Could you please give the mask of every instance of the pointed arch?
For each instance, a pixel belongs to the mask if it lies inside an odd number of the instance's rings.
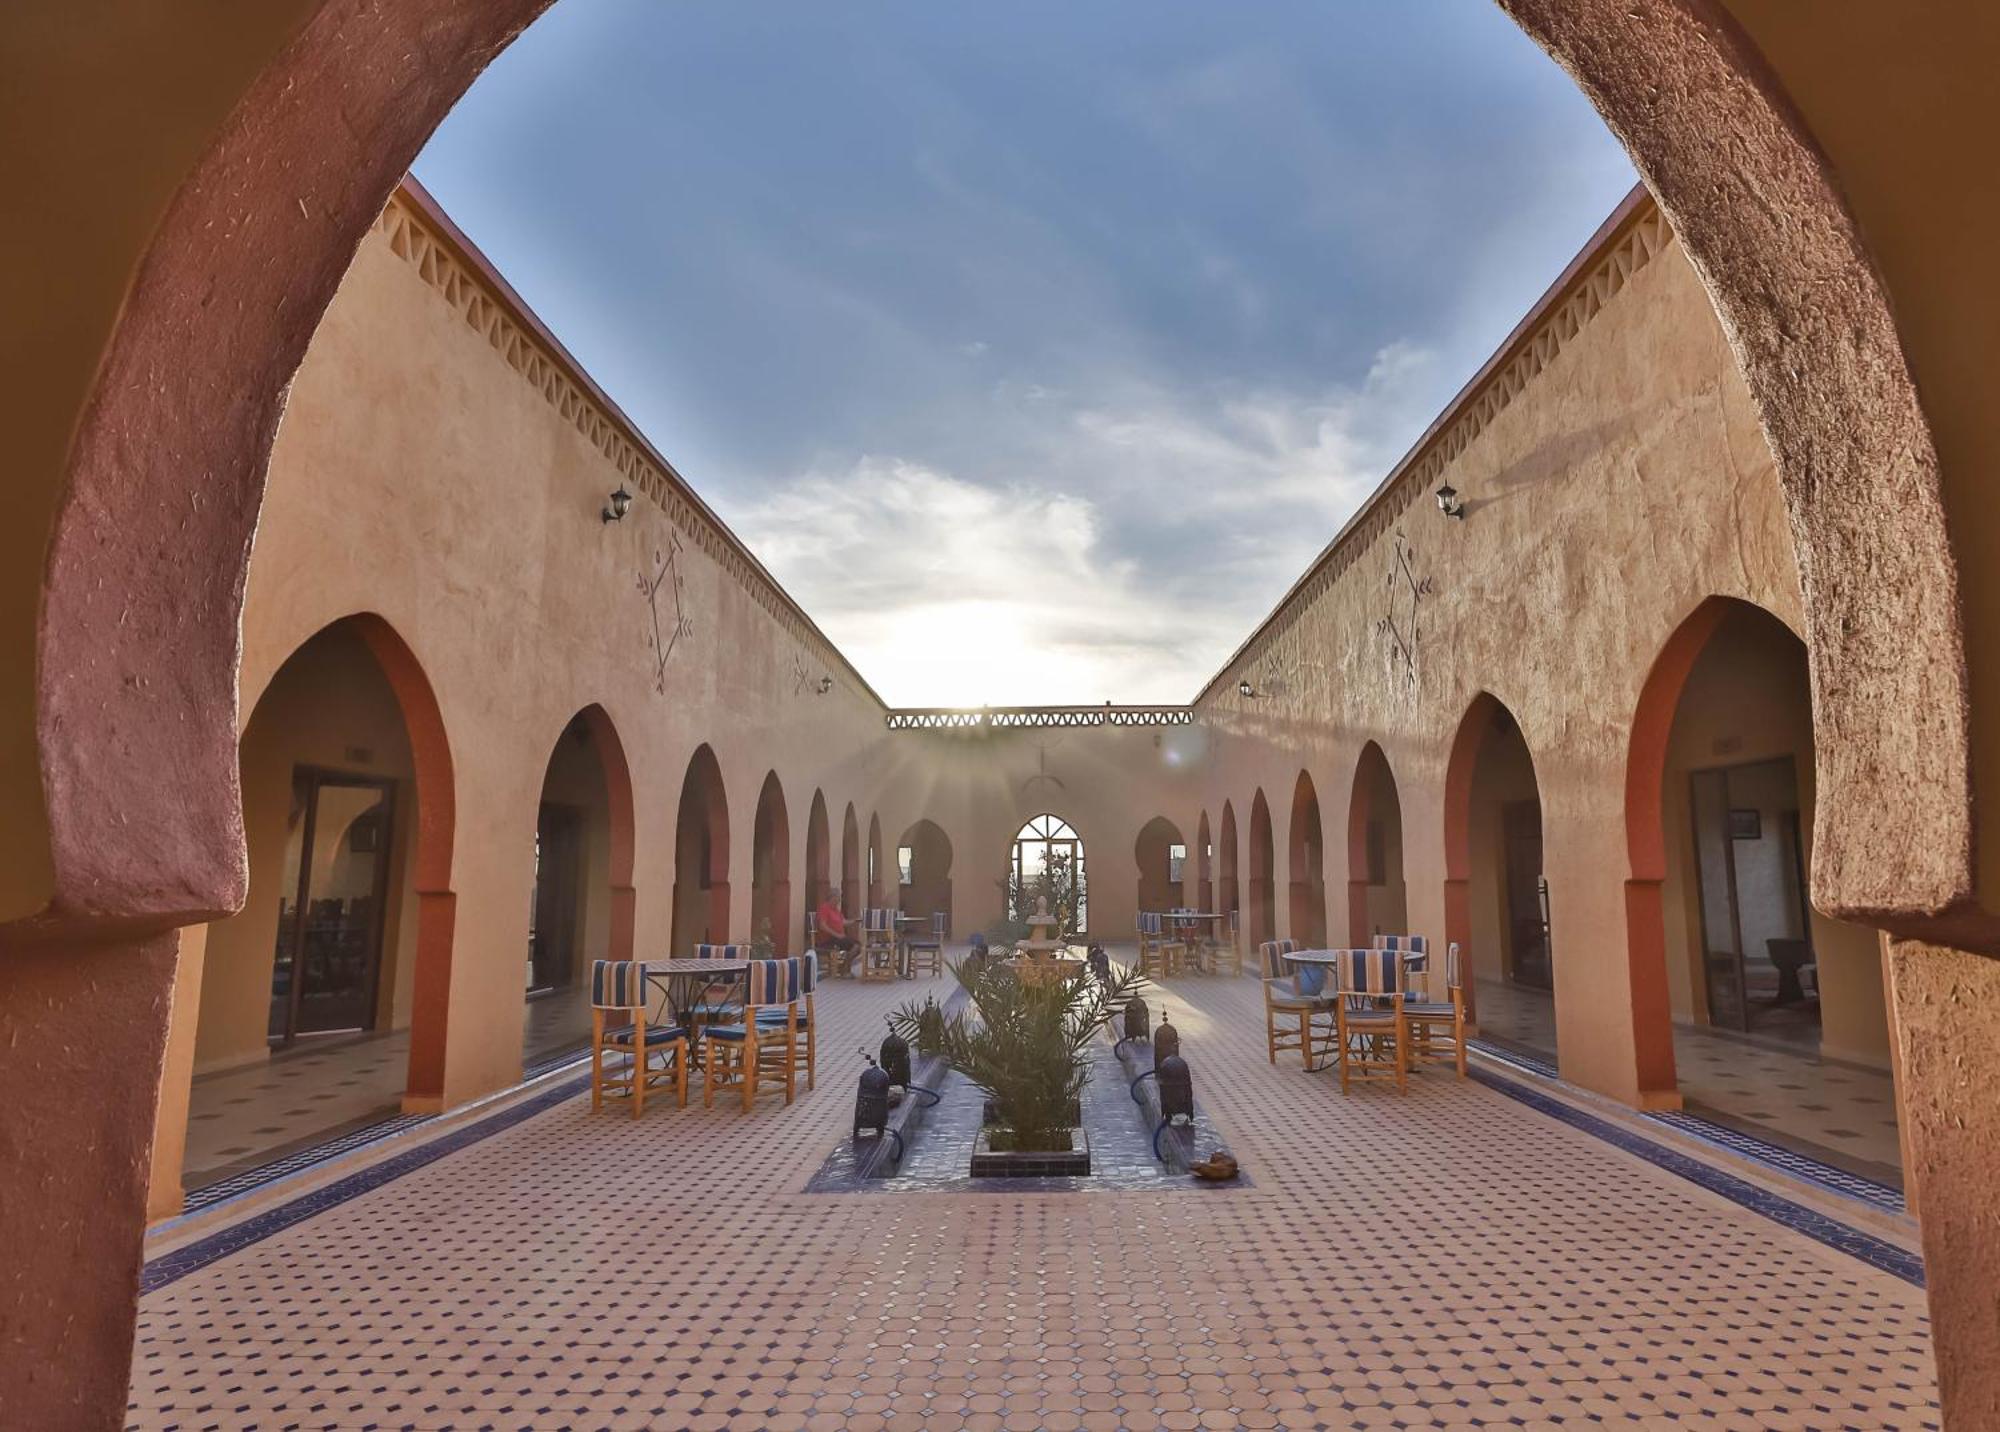
[[[827,804],[822,790],[816,788],[810,805],[806,840],[804,910],[813,911],[827,898],[831,884],[830,827]]]
[[[673,911],[673,954],[684,958],[696,943],[724,943],[730,939],[730,825],[726,794],[719,763],[711,747],[704,742],[691,755],[682,785],[676,823],[675,872]]]
[[[1323,833],[1318,799],[1310,774],[1302,768],[1294,785],[1288,843],[1289,915],[1291,937],[1312,948],[1325,947],[1327,935]]]
[[[1272,824],[1268,804],[1260,786],[1255,793],[1251,810],[1248,861],[1249,870],[1248,889],[1248,941],[1253,947],[1276,937],[1274,855]]]
[[[896,904],[902,913],[926,918],[941,913],[946,915],[946,930],[952,929],[953,901],[951,872],[954,856],[952,843],[942,827],[927,818],[915,822],[901,835],[894,865],[898,888]],[[907,870],[904,864],[904,852],[908,855]]]
[[[1222,808],[1217,866],[1219,909],[1225,915],[1237,915],[1241,908],[1241,893],[1238,875],[1239,868],[1237,823],[1232,801],[1226,799]]]
[[[1134,842],[1134,857],[1137,868],[1137,912],[1162,911],[1185,904],[1185,841],[1178,826],[1163,816],[1155,816],[1142,826]],[[1178,847],[1181,852],[1178,866],[1172,852]]]
[[[866,878],[868,904],[872,908],[881,908],[886,904],[885,883],[887,878],[885,854],[879,812],[871,813],[866,850],[867,863]]]
[[[753,823],[751,928],[750,935],[753,940],[769,934],[775,955],[784,956],[791,952],[791,897],[789,816],[781,783],[774,769],[768,772],[761,786]]]
[[[843,819],[841,856],[841,890],[840,897],[843,913],[850,919],[859,918],[863,909],[862,855],[857,816],[854,805],[850,802],[846,806]]]
[[[1445,936],[1462,948],[1467,1019],[1477,1019],[1479,979],[1553,990],[1552,951],[1538,908],[1540,875],[1540,794],[1533,758],[1511,710],[1491,693],[1481,692],[1469,703],[1454,734],[1446,770],[1443,819]]]
[[[1196,840],[1196,903],[1205,912],[1216,912],[1215,895],[1213,846],[1209,816],[1204,808],[1199,815]]]
[[[1380,745],[1371,739],[1364,744],[1356,763],[1349,808],[1348,835],[1349,944],[1367,946],[1376,932],[1403,932],[1408,924],[1403,878],[1401,811],[1395,775]]]

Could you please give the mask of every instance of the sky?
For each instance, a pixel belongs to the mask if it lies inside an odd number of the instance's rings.
[[[566,0],[500,56],[424,150],[415,173],[584,365],[892,705],[1190,700],[1572,257],[1635,181],[1626,157],[1571,82],[1487,0],[995,0]]]

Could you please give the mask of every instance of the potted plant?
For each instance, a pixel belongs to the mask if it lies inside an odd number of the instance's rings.
[[[994,960],[976,968],[953,964],[953,973],[968,995],[966,1008],[939,1020],[917,1004],[906,1005],[890,1016],[890,1023],[905,1039],[936,1039],[948,1063],[985,1094],[993,1117],[980,1136],[973,1159],[974,1176],[1089,1173],[1088,1149],[1077,1113],[1087,1075],[1091,1040],[1147,982],[1137,970],[1118,971],[1107,985],[1089,977],[1024,982],[1005,964]]]

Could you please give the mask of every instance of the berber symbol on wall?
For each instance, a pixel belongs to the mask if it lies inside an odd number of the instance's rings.
[[[663,696],[667,691],[666,668],[673,651],[681,637],[692,632],[692,623],[685,608],[685,578],[679,564],[682,546],[677,533],[670,533],[665,553],[656,550],[652,574],[640,571],[637,586],[648,602],[652,623],[648,641],[655,657],[656,690]],[[660,596],[664,588],[671,604],[670,614],[663,620]]]
[[[1407,688],[1414,691],[1417,680],[1417,662],[1421,629],[1421,603],[1434,589],[1433,578],[1427,575],[1419,578],[1414,569],[1415,550],[1399,530],[1395,535],[1394,554],[1386,579],[1387,611],[1377,624],[1377,630],[1388,639],[1390,665],[1400,670]]]

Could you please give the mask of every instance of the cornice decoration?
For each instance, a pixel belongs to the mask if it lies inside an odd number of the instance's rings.
[[[980,708],[913,708],[888,711],[885,722],[891,731],[927,730],[964,731],[1031,728],[1111,726],[1134,727],[1189,725],[1195,720],[1192,708],[1181,706],[1117,706],[1108,704],[1101,706],[1023,706]]]

